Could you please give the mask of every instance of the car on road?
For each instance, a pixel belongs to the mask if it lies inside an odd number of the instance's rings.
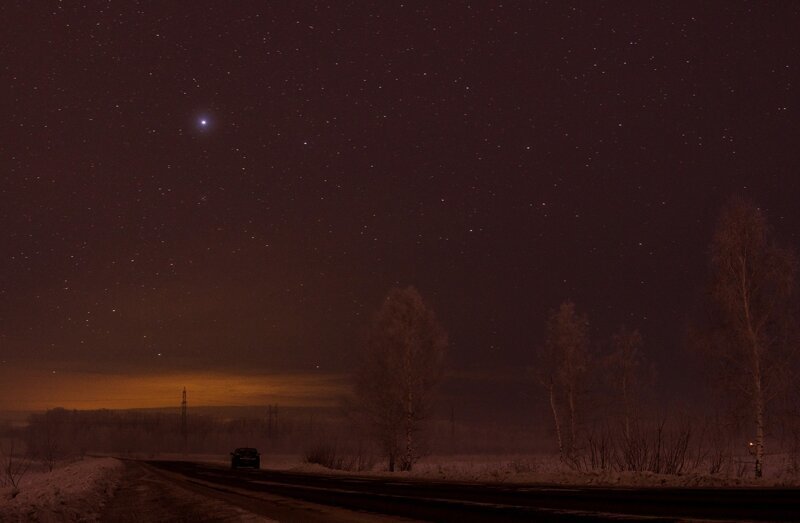
[[[234,469],[248,467],[259,469],[260,467],[260,454],[257,449],[253,448],[238,448],[231,452],[231,468]]]

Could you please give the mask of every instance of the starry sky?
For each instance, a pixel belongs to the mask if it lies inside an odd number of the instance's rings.
[[[732,195],[745,195],[760,204],[781,238],[797,247],[800,210],[798,89],[800,85],[800,5],[793,2],[320,2],[128,2],[2,2],[0,51],[0,374],[31,377],[18,382],[15,391],[39,385],[50,374],[141,375],[213,371],[325,377],[348,372],[363,329],[391,286],[416,285],[450,334],[449,369],[496,384],[530,364],[543,341],[546,312],[568,298],[590,317],[592,339],[600,348],[622,322],[643,332],[646,354],[659,367],[661,379],[680,379],[686,327],[701,298],[707,274],[707,247],[720,205]]]

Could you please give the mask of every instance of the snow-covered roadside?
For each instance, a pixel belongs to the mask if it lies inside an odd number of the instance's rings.
[[[59,466],[51,472],[41,470],[28,472],[22,479],[17,497],[11,498],[12,487],[0,487],[0,521],[38,521],[42,522],[69,521],[97,521],[102,508],[112,493],[122,474],[123,466],[121,462],[112,458],[86,458],[81,460]]]
[[[371,471],[344,471],[330,469],[317,464],[306,463],[300,454],[271,454],[265,451],[262,455],[262,468],[269,470],[300,472],[318,474],[366,476],[384,478],[414,478],[438,481],[454,481],[575,486],[652,487],[800,487],[800,473],[793,472],[788,456],[780,455],[769,456],[766,477],[757,481],[752,478],[751,466],[745,465],[742,476],[733,473],[704,474],[697,471],[676,475],[639,472],[598,471],[576,472],[560,462],[557,456],[547,454],[439,455],[426,456],[416,464],[411,472],[389,472],[385,470],[385,463],[380,463]],[[226,455],[180,454],[159,454],[148,459],[192,461],[225,466],[230,465]]]
[[[339,474],[391,478],[413,478],[443,481],[457,481],[538,485],[585,486],[632,487],[794,487],[800,486],[800,475],[788,473],[785,464],[774,458],[774,465],[767,477],[760,480],[753,479],[749,468],[743,477],[720,474],[687,473],[678,475],[641,472],[596,471],[577,472],[558,462],[557,456],[541,455],[476,456],[428,456],[416,464],[411,472],[389,472],[377,469],[371,471],[351,472],[331,470],[316,464],[300,463],[293,467],[283,467],[291,471],[321,474]]]

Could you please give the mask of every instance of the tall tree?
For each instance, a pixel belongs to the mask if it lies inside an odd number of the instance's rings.
[[[544,350],[540,353],[539,370],[540,380],[547,390],[558,442],[561,459],[574,456],[577,439],[577,415],[579,398],[584,389],[589,360],[587,328],[588,324],[587,316],[576,313],[574,302],[566,301],[556,310],[551,312],[547,322],[547,334]],[[567,440],[565,445],[561,411],[566,409],[566,418],[568,425]]]
[[[401,470],[410,470],[420,454],[415,439],[422,423],[428,416],[432,407],[432,394],[442,375],[447,341],[446,333],[438,322],[432,309],[427,305],[414,287],[392,288],[374,318],[359,369],[356,375],[355,389],[357,405],[366,416],[374,435],[386,454],[389,462],[389,469],[393,471],[397,459]]]
[[[788,249],[778,246],[774,241],[763,212],[751,202],[735,198],[723,208],[711,244],[712,294],[719,321],[714,343],[709,347],[714,361],[723,370],[724,386],[742,394],[751,408],[750,414],[754,429],[755,477],[761,477],[763,473],[765,420],[766,406],[785,387],[784,370],[789,368],[789,358],[793,357],[794,347],[786,340],[792,316],[789,312],[794,289],[797,263],[794,254]]]
[[[641,374],[647,370],[642,368],[643,363],[640,351],[642,340],[641,333],[637,329],[631,330],[622,325],[612,337],[612,352],[607,356],[606,365],[612,388],[617,392],[621,405],[624,435],[626,439],[630,441],[632,417],[637,394],[644,378]]]

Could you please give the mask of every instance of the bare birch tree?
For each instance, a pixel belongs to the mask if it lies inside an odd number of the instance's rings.
[[[710,338],[717,341],[709,347],[713,360],[721,369],[725,387],[742,395],[751,409],[749,415],[754,427],[753,453],[755,457],[755,475],[758,479],[763,473],[766,407],[786,386],[784,373],[789,367],[795,350],[787,337],[792,316],[789,311],[795,285],[796,261],[792,252],[775,244],[763,213],[752,203],[735,198],[722,211],[711,245],[712,296],[717,308],[718,320],[717,334]]]
[[[588,322],[586,316],[577,314],[574,303],[566,300],[557,310],[552,312],[548,320],[545,346],[540,354],[539,369],[540,381],[548,393],[561,459],[574,457],[577,440],[577,414],[579,398],[584,388],[589,359],[587,330]],[[562,410],[566,410],[566,420],[568,432],[564,434]]]
[[[389,462],[389,469],[393,471],[397,460],[400,470],[410,470],[419,456],[415,438],[423,421],[429,416],[432,406],[432,394],[442,375],[447,338],[434,313],[424,302],[418,291],[411,286],[404,289],[392,288],[374,318],[355,383],[356,403],[366,416],[374,435],[386,454]]]
[[[631,429],[634,406],[642,383],[647,378],[641,374],[648,371],[643,366],[643,360],[640,352],[642,341],[642,337],[638,330],[631,330],[623,325],[612,337],[612,352],[607,356],[606,367],[613,390],[618,394],[617,398],[621,401],[621,408],[616,410],[622,413],[624,435],[626,440],[631,440]]]

